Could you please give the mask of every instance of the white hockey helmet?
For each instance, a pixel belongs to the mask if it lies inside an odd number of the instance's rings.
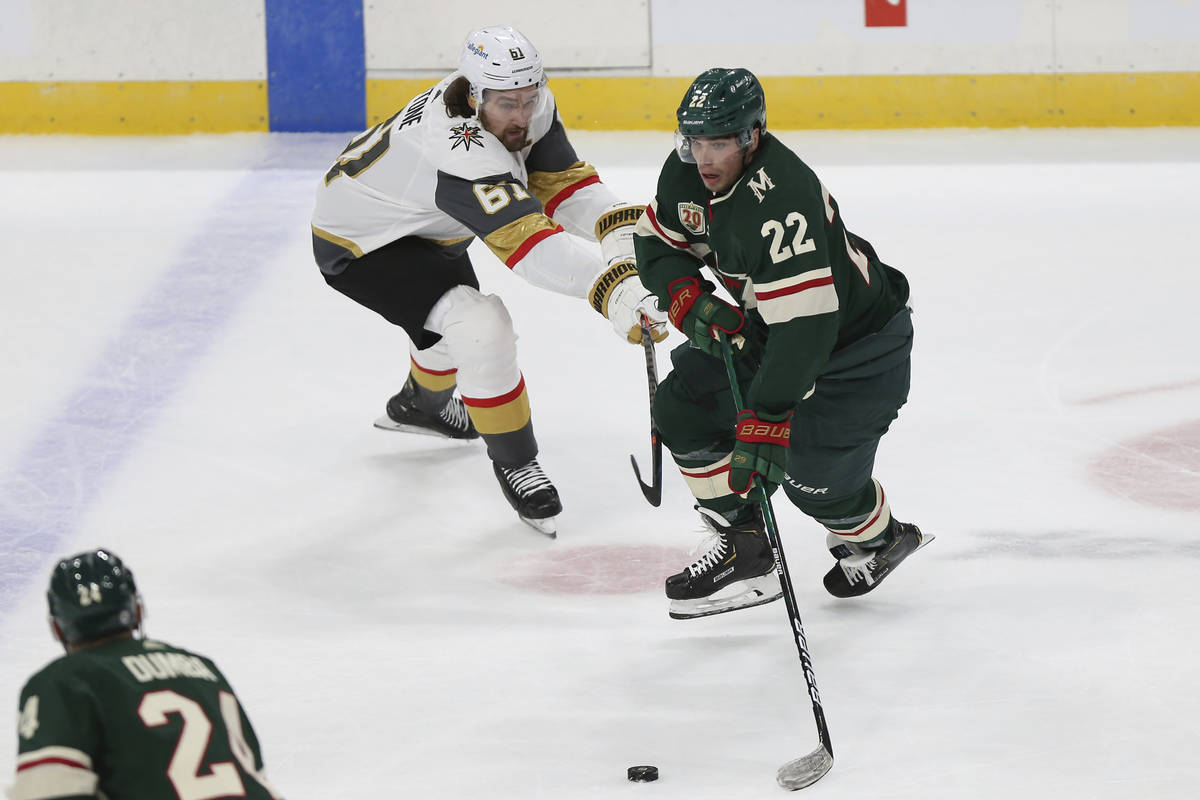
[[[534,45],[521,33],[511,26],[488,26],[473,31],[466,37],[459,58],[459,72],[470,81],[470,91],[477,108],[482,108],[484,89],[507,90],[532,86],[542,87],[545,83],[541,57]]]

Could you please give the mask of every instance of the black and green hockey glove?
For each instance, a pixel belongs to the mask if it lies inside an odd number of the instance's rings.
[[[667,286],[671,299],[668,315],[672,323],[686,335],[694,346],[718,358],[722,357],[720,342],[716,337],[716,331],[724,331],[737,349],[745,340],[740,336],[734,336],[742,327],[745,321],[741,311],[708,292],[697,277],[687,277],[674,280]]]
[[[785,414],[757,413],[747,409],[738,414],[735,429],[736,443],[731,455],[729,482],[730,488],[748,502],[757,502],[763,498],[754,490],[755,476],[761,477],[767,496],[784,480],[790,443],[790,425],[793,412],[789,411]]]

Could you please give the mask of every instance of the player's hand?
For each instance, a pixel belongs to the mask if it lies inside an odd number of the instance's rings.
[[[667,338],[667,315],[658,309],[656,297],[643,286],[632,262],[620,262],[609,267],[595,283],[592,293],[592,303],[611,323],[617,335],[632,343],[640,344],[642,340],[642,317],[647,318],[653,341],[659,342]]]
[[[722,357],[720,342],[716,337],[718,331],[723,331],[730,336],[731,345],[739,349],[744,342],[743,336],[734,336],[744,325],[744,318],[741,311],[705,290],[699,279],[695,277],[675,279],[667,286],[671,299],[668,315],[672,323],[686,335],[694,346],[718,358]]]
[[[784,479],[790,443],[792,410],[782,414],[757,413],[751,410],[744,410],[738,415],[735,427],[736,444],[731,455],[729,482],[730,488],[741,496],[745,502],[758,502],[761,498],[757,492],[753,492],[756,476],[762,479],[764,489],[768,496]]]

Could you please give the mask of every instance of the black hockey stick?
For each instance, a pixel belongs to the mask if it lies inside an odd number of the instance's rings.
[[[641,315],[641,324],[642,342],[645,358],[651,416],[651,426],[650,431],[652,451],[652,484],[647,484],[643,481],[635,456],[630,456],[632,467],[644,497],[653,506],[658,507],[661,502],[662,478],[662,448],[658,430],[653,418],[653,402],[658,384],[655,351],[650,322],[645,315]]]
[[[813,752],[783,764],[777,772],[777,782],[784,789],[797,790],[813,784],[827,773],[833,765],[833,749],[819,694],[804,632],[770,500],[759,479],[755,477],[755,487],[763,493],[760,504],[765,522],[766,534],[775,558],[775,564],[809,694],[821,745]],[[736,409],[740,413],[743,403],[734,368],[729,340],[723,332],[718,332],[724,362]]]

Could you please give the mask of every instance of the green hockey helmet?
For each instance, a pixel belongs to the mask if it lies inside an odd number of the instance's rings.
[[[743,68],[714,68],[705,71],[696,78],[686,92],[677,112],[676,150],[682,160],[689,163],[695,163],[691,150],[691,138],[734,136],[740,148],[744,149],[750,146],[752,129],[766,130],[765,96],[759,80],[749,71]]]
[[[125,631],[134,631],[140,624],[138,608],[140,601],[133,575],[115,554],[105,548],[78,554],[60,561],[53,570],[47,595],[50,616],[57,625],[66,644],[74,644]]]

